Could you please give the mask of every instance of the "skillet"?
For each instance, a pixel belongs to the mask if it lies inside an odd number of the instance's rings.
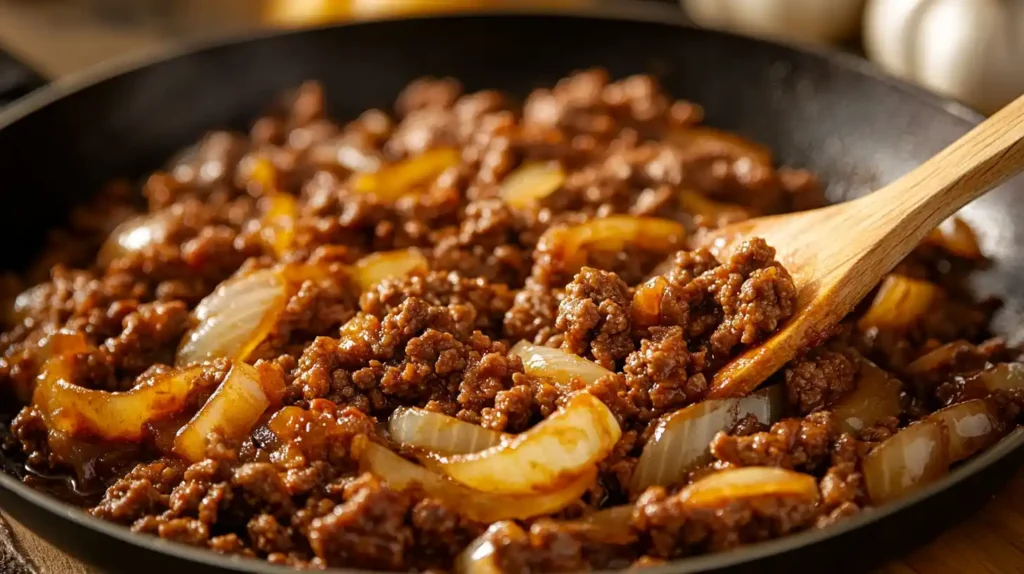
[[[616,77],[634,73],[654,73],[671,94],[703,104],[708,125],[733,130],[771,147],[782,163],[814,170],[827,182],[830,201],[849,199],[891,181],[943,147],[981,119],[967,108],[878,74],[869,64],[848,56],[813,52],[679,25],[677,9],[640,9],[623,2],[584,15],[562,12],[459,15],[351,24],[297,31],[260,33],[241,39],[147,57],[53,83],[0,112],[0,179],[6,209],[0,210],[0,242],[19,247],[3,253],[2,267],[16,270],[31,261],[48,228],[61,224],[74,203],[112,177],[144,174],[213,127],[243,128],[279,93],[309,78],[323,81],[332,117],[351,118],[366,108],[386,106],[409,80],[424,74],[459,77],[469,89],[496,88],[521,96],[580,67],[604,66]],[[908,550],[979,507],[1004,483],[1021,458],[1024,433],[1015,433],[939,481],[907,497],[822,530],[814,530],[720,554],[678,561],[648,570],[654,573],[802,571],[856,571]],[[0,508],[66,552],[109,572],[292,572],[266,563],[232,558],[129,532],[24,486],[16,478],[0,472]],[[1024,191],[1024,181],[1016,179],[964,209],[962,216],[975,230],[993,265],[973,278],[978,295],[996,295],[1005,301],[993,329],[1016,344],[1024,338],[1024,225],[1024,202],[1015,201]]]

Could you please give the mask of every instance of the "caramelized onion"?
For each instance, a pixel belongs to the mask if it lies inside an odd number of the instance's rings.
[[[654,276],[635,288],[631,309],[632,319],[635,328],[643,328],[658,325],[661,319],[661,306],[665,291],[669,284],[667,279],[661,275]]]
[[[459,574],[505,574],[505,571],[497,561],[494,539],[503,539],[507,541],[519,541],[524,542],[528,540],[526,532],[514,522],[508,521],[501,521],[493,524],[482,534],[471,542],[457,557],[454,564],[454,573]]]
[[[958,356],[962,354],[976,352],[977,348],[972,344],[964,340],[957,340],[942,345],[917,358],[907,366],[906,371],[909,374],[915,375],[927,373],[936,369],[943,365],[951,365],[955,363]]]
[[[977,385],[989,392],[1015,390],[1024,388],[1024,363],[1016,362],[1008,362],[999,364],[979,372],[966,380],[968,386]]]
[[[1004,429],[987,401],[980,399],[975,399],[949,406],[927,416],[929,420],[941,421],[947,428],[949,441],[947,457],[949,463],[960,461],[993,444],[1002,436]]]
[[[864,458],[863,471],[869,496],[873,504],[879,504],[899,497],[944,475],[948,467],[948,435],[941,420],[924,420],[906,427],[877,447]]]
[[[280,192],[275,192],[263,198],[264,208],[261,229],[261,235],[279,258],[291,247],[294,237],[296,220],[298,213],[297,201],[292,195]]]
[[[862,359],[855,388],[841,399],[832,409],[844,431],[855,433],[872,426],[884,418],[899,415],[901,411],[900,395],[902,388],[901,382],[886,371],[866,359]]]
[[[97,257],[98,264],[103,267],[107,266],[112,261],[128,253],[140,251],[151,245],[162,243],[166,240],[172,216],[169,210],[164,210],[133,217],[123,222],[114,229],[101,247]]]
[[[694,190],[684,189],[679,194],[679,205],[687,213],[695,217],[698,221],[698,225],[702,224],[714,227],[718,227],[745,220],[750,217],[749,213],[739,205],[715,201]]]
[[[202,300],[193,313],[198,324],[185,335],[177,353],[176,364],[180,366],[222,357],[237,360],[245,360],[272,330],[284,308],[288,297],[286,281],[279,270],[263,269],[225,281],[212,293]]]
[[[511,206],[517,208],[524,208],[546,197],[561,187],[566,177],[561,165],[556,162],[540,162],[524,164],[511,173],[503,180],[500,191],[502,199]]]
[[[819,494],[817,480],[811,475],[775,467],[754,467],[730,468],[713,473],[685,487],[679,494],[681,500],[687,505],[711,507],[723,506],[738,500],[768,496],[775,497],[795,497],[811,502],[817,501]]]
[[[384,279],[405,276],[415,272],[426,272],[428,268],[428,261],[420,251],[415,249],[404,249],[392,251],[379,252],[368,255],[355,263],[355,275],[358,283],[363,290],[367,290]]]
[[[502,433],[435,412],[419,408],[402,408],[395,409],[389,420],[388,428],[392,439],[403,444],[442,454],[466,454],[480,451],[500,444],[504,436]]]
[[[357,193],[371,193],[384,200],[394,200],[421,187],[429,184],[448,168],[458,164],[460,156],[456,149],[443,148],[428,151],[392,165],[386,166],[375,172],[358,174],[354,179],[353,188]]]
[[[74,436],[85,435],[111,441],[140,441],[145,434],[146,425],[173,415],[186,407],[190,395],[197,387],[209,382],[199,367],[180,369],[161,374],[125,392],[110,392],[85,388],[69,383],[70,366],[67,355],[48,360],[39,378],[33,396],[33,404],[40,410],[50,429]]]
[[[568,389],[573,378],[577,378],[585,384],[591,384],[612,372],[591,361],[560,349],[531,344],[525,341],[521,341],[512,347],[510,352],[521,359],[527,374],[552,380],[556,384]]]
[[[257,369],[244,363],[239,362],[234,364],[223,382],[191,420],[179,430],[175,438],[173,451],[189,462],[197,462],[205,458],[209,438],[214,435],[231,440],[239,440],[247,436],[270,404],[273,393],[266,392]]]
[[[958,217],[954,216],[946,220],[936,228],[926,237],[925,242],[942,248],[950,254],[960,257],[973,260],[980,260],[984,258],[974,233],[966,223]]]
[[[735,160],[744,159],[760,167],[771,168],[772,164],[772,157],[769,149],[735,134],[713,128],[701,126],[671,131],[668,135],[668,140],[686,153],[698,154],[704,156],[723,156]]]
[[[549,228],[539,239],[537,248],[538,252],[546,253],[562,261],[566,271],[573,272],[578,270],[587,262],[587,249],[598,249],[608,251],[621,251],[628,245],[634,245],[642,249],[661,252],[669,252],[682,248],[686,237],[685,228],[678,222],[660,218],[623,215],[617,215],[592,220],[578,225],[567,227],[558,226]]]
[[[458,482],[483,491],[505,493],[526,493],[543,492],[561,488],[609,454],[621,435],[621,430],[613,414],[604,403],[591,394],[583,392],[572,397],[565,406],[529,430],[500,445],[475,453],[435,458],[434,463],[441,472]]]
[[[510,519],[525,519],[555,512],[578,500],[595,481],[597,472],[596,467],[589,467],[571,480],[554,490],[540,494],[516,495],[482,492],[457,483],[403,458],[385,447],[370,441],[364,436],[358,436],[353,442],[353,453],[360,462],[360,471],[370,472],[384,479],[393,489],[404,490],[418,485],[427,495],[438,499],[472,520],[487,522]]]
[[[629,544],[635,542],[638,535],[632,526],[632,517],[635,509],[633,505],[626,504],[603,509],[588,515],[578,521],[578,524],[586,530],[588,539],[595,540],[607,544]]]
[[[769,424],[781,418],[785,403],[783,387],[778,384],[745,397],[703,401],[662,417],[656,424],[655,429],[643,450],[633,474],[631,486],[632,493],[639,494],[650,486],[659,485],[667,486],[681,482],[687,472],[707,459],[709,443],[719,431],[728,431],[746,416],[755,416],[762,424]]]
[[[941,295],[940,288],[930,282],[911,278],[896,274],[890,274],[883,280],[869,309],[858,322],[858,327],[862,330],[873,328],[888,330],[904,330],[912,326],[922,318]]]

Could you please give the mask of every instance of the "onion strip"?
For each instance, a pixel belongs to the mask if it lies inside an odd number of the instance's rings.
[[[454,564],[454,573],[459,574],[505,574],[505,571],[497,561],[497,549],[495,545],[495,540],[526,542],[528,540],[526,532],[514,522],[508,521],[501,521],[493,524],[482,534],[472,541],[457,557]]]
[[[864,331],[873,328],[888,330],[905,330],[918,322],[941,296],[941,288],[930,282],[911,278],[896,274],[890,274],[882,281],[869,309],[858,321],[858,328]]]
[[[575,378],[587,385],[592,384],[602,377],[613,374],[611,371],[591,361],[560,349],[531,344],[524,340],[513,346],[509,353],[517,356],[522,360],[526,374],[537,377],[549,379],[566,390],[571,389],[571,382]]]
[[[374,173],[362,173],[355,176],[352,189],[358,193],[373,194],[383,200],[395,200],[407,193],[412,192],[417,188],[429,184],[448,168],[457,165],[460,159],[459,150],[447,148],[442,148],[427,151],[421,154],[384,167]]]
[[[925,419],[903,429],[870,452],[863,460],[863,471],[869,497],[873,503],[878,504],[897,498],[944,475],[948,467],[948,434],[942,421]]]
[[[435,412],[417,408],[402,408],[395,409],[389,420],[388,427],[392,439],[402,444],[423,449],[440,454],[464,454],[476,452],[495,446],[501,443],[505,434]]]
[[[662,417],[656,424],[655,429],[643,450],[633,474],[630,491],[635,495],[654,485],[667,486],[681,482],[687,472],[707,460],[709,443],[719,431],[727,431],[747,416],[754,416],[763,424],[770,424],[781,418],[785,403],[783,385],[774,385],[745,397],[709,400],[694,404]]]
[[[459,484],[405,459],[385,447],[370,441],[360,434],[353,442],[353,454],[359,460],[361,472],[370,472],[384,479],[393,489],[404,490],[418,486],[430,497],[435,497],[468,518],[485,523],[509,519],[524,519],[553,513],[578,500],[596,480],[597,467],[590,467],[556,490],[540,494],[519,495],[499,494],[478,491]]]
[[[591,394],[583,392],[572,397],[565,406],[529,430],[500,445],[475,453],[434,458],[430,463],[447,476],[458,482],[482,491],[505,493],[528,493],[545,492],[563,487],[609,454],[621,435],[621,430],[613,414],[604,403]]]
[[[948,462],[953,463],[965,459],[995,443],[1003,435],[1004,429],[990,405],[985,399],[974,399],[946,407],[929,415],[926,419],[942,422],[947,428],[949,441],[947,455]]]
[[[738,500],[769,496],[774,497],[797,497],[813,503],[819,499],[817,480],[811,475],[775,467],[763,467],[753,466],[722,470],[709,475],[685,487],[679,494],[680,500],[690,506],[714,507],[723,506]]]
[[[354,272],[356,279],[362,290],[368,290],[381,281],[393,277],[402,277],[416,272],[423,273],[428,270],[428,261],[420,251],[415,249],[404,249],[391,251],[374,253],[366,256],[357,261],[354,266]]]
[[[843,397],[832,409],[844,431],[855,433],[872,426],[885,417],[899,416],[901,409],[900,395],[902,390],[902,383],[887,372],[867,359],[862,359],[855,388]]]
[[[540,162],[536,163],[524,164],[511,173],[502,181],[500,193],[506,203],[515,208],[524,208],[546,197],[560,188],[567,176],[558,162]]]
[[[273,393],[266,392],[257,369],[244,363],[239,363],[233,365],[224,381],[190,421],[178,431],[174,441],[173,451],[189,462],[198,462],[205,458],[209,438],[215,435],[232,440],[239,440],[247,436],[270,404]]]

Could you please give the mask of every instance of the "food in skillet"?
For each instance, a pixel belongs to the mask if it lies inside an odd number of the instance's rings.
[[[810,208],[824,202],[818,180],[803,170],[773,167],[770,151],[735,135],[700,126],[701,107],[668,98],[647,75],[612,81],[594,69],[532,93],[520,107],[495,91],[462,94],[455,80],[419,80],[400,94],[393,116],[375,109],[342,126],[326,119],[324,97],[316,83],[303,85],[243,135],[214,132],[142,183],[141,197],[129,185],[114,185],[80,210],[25,277],[9,279],[0,380],[10,412],[4,451],[24,481],[145,534],[298,567],[345,566],[386,570],[554,571],[650,564],[821,527],[904,495],[1000,439],[1016,426],[1024,376],[1017,352],[987,332],[993,302],[973,300],[963,284],[967,272],[985,263],[970,229],[957,219],[933,233],[821,346],[808,350],[748,397],[702,401],[715,370],[777,330],[793,312],[794,284],[765,241],[753,238],[726,261],[693,246],[701,231],[753,216]]]

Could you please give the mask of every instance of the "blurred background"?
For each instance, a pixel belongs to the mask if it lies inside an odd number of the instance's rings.
[[[0,49],[29,63],[48,78],[57,78],[125,53],[154,49],[190,36],[207,36],[261,27],[290,27],[401,14],[429,13],[457,10],[486,10],[539,7],[570,7],[584,9],[601,5],[629,3],[637,11],[664,15],[668,9],[684,11],[692,23],[785,41],[838,47],[868,57],[888,71],[958,99],[985,113],[994,111],[1024,91],[1024,0],[408,0],[0,0]],[[0,93],[24,77],[2,67],[4,59],[0,54]]]

